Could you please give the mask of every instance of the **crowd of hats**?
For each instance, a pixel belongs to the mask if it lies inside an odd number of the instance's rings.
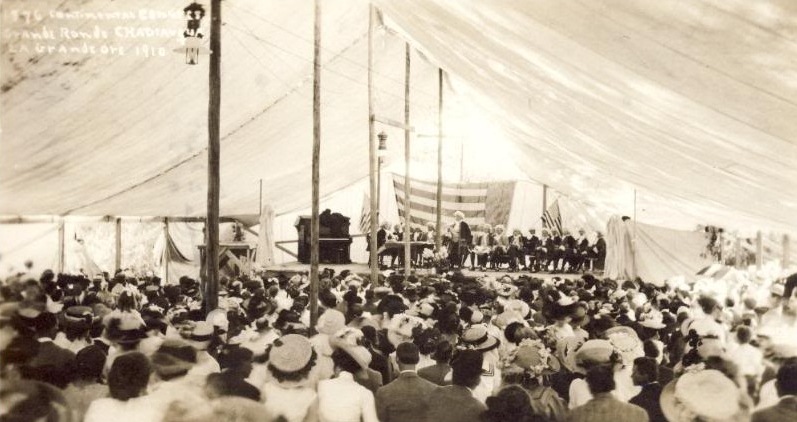
[[[25,341],[43,334],[67,338],[59,344],[82,341],[107,353],[110,348],[143,350],[153,336],[161,339],[148,354],[154,371],[165,380],[185,373],[198,363],[198,356],[207,353],[227,369],[243,363],[263,362],[276,382],[298,382],[323,369],[327,359],[344,357],[361,368],[380,369],[377,356],[402,355],[401,344],[413,343],[424,359],[433,360],[437,354],[454,348],[452,367],[479,373],[470,351],[500,356],[497,363],[507,374],[518,373],[554,387],[561,396],[567,396],[566,388],[556,388],[556,376],[584,374],[597,365],[632,366],[638,357],[653,356],[673,368],[678,376],[663,390],[662,408],[671,420],[690,420],[694,417],[727,420],[750,410],[726,352],[737,327],[748,327],[754,334],[753,343],[774,363],[797,357],[797,333],[787,322],[797,310],[788,306],[795,278],[762,284],[752,280],[728,284],[721,296],[708,294],[676,279],[658,286],[638,280],[603,280],[587,274],[577,278],[467,276],[459,271],[437,276],[408,276],[386,272],[375,282],[349,272],[324,269],[318,282],[320,317],[314,327],[309,320],[309,278],[307,274],[246,277],[221,280],[219,309],[205,310],[199,281],[186,277],[169,286],[156,277],[140,277],[126,271],[94,278],[45,272],[37,279],[12,278],[3,282],[0,325],[13,334],[1,340],[3,371],[16,364],[24,377],[62,387],[72,382],[74,368],[60,372],[46,369],[47,362],[37,362],[35,342]],[[754,292],[764,290],[783,305],[764,304]],[[770,310],[781,312],[773,323],[764,323]],[[322,346],[309,339],[316,333],[326,336]]]

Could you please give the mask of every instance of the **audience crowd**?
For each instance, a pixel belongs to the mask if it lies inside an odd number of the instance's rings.
[[[676,277],[658,285],[638,280],[614,281],[585,274],[578,277],[519,275],[515,277],[467,276],[457,271],[438,277],[385,273],[374,283],[353,273],[324,270],[320,277],[317,324],[310,324],[309,278],[305,275],[222,279],[218,309],[205,310],[200,283],[184,276],[177,285],[123,271],[92,279],[47,271],[34,279],[24,275],[2,281],[0,312],[0,421],[337,421],[422,421],[439,422],[566,421],[797,421],[797,275],[773,281],[739,279],[730,282],[707,280],[690,283]]]

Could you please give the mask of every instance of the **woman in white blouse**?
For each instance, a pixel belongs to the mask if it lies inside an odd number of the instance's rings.
[[[360,364],[348,353],[342,349],[337,349],[332,356],[335,366],[335,377],[331,379],[320,381],[317,390],[318,396],[317,403],[314,409],[317,419],[322,422],[378,422],[375,406],[375,400],[372,392],[355,381],[352,374],[360,369]]]

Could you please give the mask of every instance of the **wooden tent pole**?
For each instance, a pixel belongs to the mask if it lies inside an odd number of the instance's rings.
[[[410,88],[411,52],[409,43],[405,43],[405,127],[404,131],[405,135],[405,202],[404,200],[405,208],[404,245],[404,280],[407,281],[411,270],[411,208],[410,195],[411,189],[410,166],[410,157],[411,153],[410,146],[410,138],[411,134],[410,127]]]
[[[122,268],[121,259],[122,261],[122,254],[121,250],[122,246],[122,237],[121,222],[121,218],[116,218],[115,221],[115,270],[118,270]]]
[[[209,94],[208,123],[209,137],[208,160],[207,230],[206,249],[207,281],[205,295],[205,305],[206,312],[210,312],[217,308],[218,302],[219,276],[219,209],[220,187],[220,109],[221,85],[220,81],[221,61],[221,0],[211,0],[211,23],[210,46],[211,53],[209,63]]]
[[[58,273],[63,273],[65,266],[65,223],[63,220],[59,222],[58,229],[58,258],[57,267]]]
[[[379,275],[377,248],[378,214],[378,187],[377,172],[378,164],[374,114],[373,81],[373,66],[374,34],[376,15],[376,8],[371,4],[369,8],[368,51],[368,84],[369,132],[369,157],[370,191],[370,201],[371,217],[369,239],[370,237],[369,260],[370,264],[371,282],[375,285],[379,284],[378,273]]]
[[[542,199],[542,215],[540,216],[544,216],[544,215],[547,210],[547,194],[548,186],[545,184],[543,184]]]
[[[320,235],[319,212],[319,170],[321,131],[320,113],[321,101],[320,95],[321,67],[320,51],[321,43],[321,0],[314,0],[314,45],[313,100],[313,137],[312,160],[312,204],[311,227],[311,245],[310,292],[310,326],[313,331],[318,318],[319,264],[319,239]]]
[[[164,246],[164,251],[162,256],[164,268],[164,278],[163,283],[168,285],[169,277],[170,252],[169,249],[169,225],[168,218],[164,218],[163,224]]]
[[[735,248],[735,267],[738,269],[742,269],[744,266],[742,262],[742,256],[741,237],[737,234],[735,245],[734,250]]]
[[[442,141],[443,137],[443,84],[444,74],[442,68],[438,68],[438,73],[439,90],[438,99],[438,140],[437,163],[437,184],[436,207],[435,242],[435,251],[440,251],[442,244],[442,238],[441,234],[442,226],[442,155],[443,145]]]

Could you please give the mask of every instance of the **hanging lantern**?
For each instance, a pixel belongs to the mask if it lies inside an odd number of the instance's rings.
[[[203,35],[201,31],[201,21],[206,14],[205,7],[195,2],[193,2],[183,9],[186,20],[186,28],[184,32],[184,46],[173,50],[176,52],[184,52],[186,63],[190,65],[198,65],[200,53],[209,53],[208,49],[202,46]]]

